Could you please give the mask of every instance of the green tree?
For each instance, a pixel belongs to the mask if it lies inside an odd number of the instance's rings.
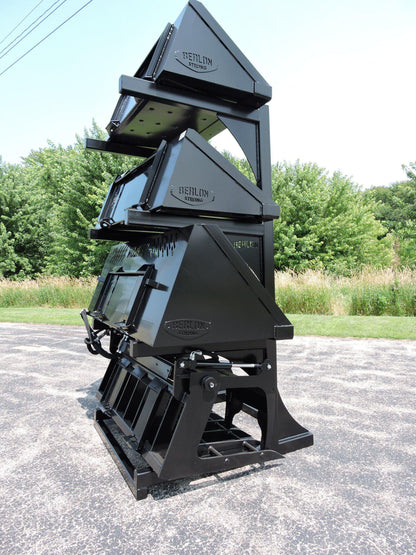
[[[369,189],[364,193],[365,197],[375,202],[375,217],[383,223],[390,231],[394,231],[406,221],[416,221],[416,179],[415,182],[407,181],[395,183],[389,186],[380,186]]]
[[[362,193],[352,181],[337,171],[330,177],[325,170],[312,163],[304,164],[298,162],[294,164],[277,164],[272,167],[273,198],[281,206],[281,217],[274,225],[275,265],[277,269],[291,268],[297,270],[312,268],[345,273],[355,270],[365,265],[384,266],[390,264],[392,259],[392,237],[386,234],[386,229],[373,217],[374,206],[372,202],[364,199]]]
[[[409,180],[391,184],[393,185],[382,187],[373,187],[365,192],[365,197],[374,202],[375,209],[374,212],[376,219],[380,221],[395,237],[395,249],[398,262],[404,266],[416,267],[416,235],[415,231],[416,225],[416,162],[403,167]]]
[[[94,226],[109,186],[116,176],[123,173],[138,163],[138,159],[84,150],[84,139],[78,136],[75,145],[64,147],[49,142],[47,147],[32,152],[19,164],[0,164],[0,276],[17,278],[30,277],[45,273],[80,276],[95,274],[100,271],[109,246],[108,242],[90,241],[87,231]],[[84,135],[104,140],[105,134],[94,122],[91,128]]]
[[[84,140],[87,136],[98,139],[104,139],[106,134],[94,123],[91,129],[85,132],[84,138],[77,136],[77,142],[67,155],[64,166],[65,171],[59,182],[60,198],[56,213],[54,248],[48,262],[51,271],[69,275],[94,275],[100,272],[110,246],[108,242],[89,240],[88,230],[94,227],[110,184],[119,175],[138,164],[138,158],[84,150]]]
[[[0,221],[0,278],[5,277],[10,277],[14,275],[16,267],[16,262],[17,258],[14,249],[13,240],[11,236],[11,232],[7,231],[7,230],[3,222]]]
[[[0,174],[0,276],[14,278],[33,277],[43,272],[45,268],[45,257],[47,253],[50,229],[48,221],[48,212],[43,193],[30,179],[30,175],[23,166],[16,165],[3,165]]]
[[[45,194],[45,201],[48,206],[48,216],[51,228],[50,245],[46,258],[46,270],[52,274],[81,276],[98,274],[110,246],[108,242],[89,240],[88,230],[94,227],[109,186],[115,177],[138,163],[136,158],[89,151],[84,149],[84,140],[87,136],[98,139],[105,139],[105,134],[94,122],[90,130],[84,130],[84,137],[77,136],[75,145],[65,148],[49,143],[47,148],[32,152],[24,161],[26,170],[30,172],[37,185]]]

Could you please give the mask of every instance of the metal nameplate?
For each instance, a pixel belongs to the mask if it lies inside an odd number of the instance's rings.
[[[186,204],[193,206],[199,206],[213,202],[215,198],[215,193],[211,190],[202,187],[192,186],[175,186],[170,189],[171,195],[180,201]]]
[[[165,321],[163,325],[164,328],[169,334],[182,339],[194,338],[198,338],[203,336],[208,333],[212,325],[212,322],[205,321],[193,319],[177,319],[175,320]]]
[[[212,58],[193,51],[175,50],[175,56],[176,60],[189,69],[196,72],[201,73],[205,73],[212,72],[218,69],[218,64],[216,64]]]

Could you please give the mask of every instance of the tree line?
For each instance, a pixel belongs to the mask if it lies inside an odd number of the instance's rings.
[[[139,163],[141,159],[84,150],[85,136],[101,139],[105,138],[105,133],[94,123],[72,146],[64,147],[51,143],[45,148],[33,151],[19,164],[0,163],[0,278],[24,279],[46,274],[55,275],[86,276],[99,274],[110,245],[107,242],[89,240],[88,230],[94,226],[109,186],[113,179]],[[289,269],[299,271],[311,268],[341,274],[354,272],[365,266],[384,267],[393,265],[416,268],[416,162],[404,167],[408,179],[385,187],[374,187],[363,192],[351,179],[337,172],[332,175],[316,164],[296,162],[295,164],[277,163],[272,166],[273,199],[281,206],[281,218],[274,223],[275,267],[279,270]],[[246,175],[250,175],[248,162],[226,155]]]

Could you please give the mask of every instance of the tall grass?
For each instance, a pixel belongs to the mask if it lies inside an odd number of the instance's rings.
[[[322,272],[309,270],[302,273],[296,273],[289,271],[276,273],[276,301],[284,312],[295,314],[360,315],[416,316],[416,271],[406,270],[397,271],[390,270],[365,270],[348,278],[326,274]],[[79,279],[64,277],[43,277],[36,280],[13,281],[9,280],[0,280],[0,307],[37,307],[80,308],[88,306],[96,284],[95,278]]]
[[[322,272],[309,270],[298,274],[289,271],[276,273],[275,281],[276,289],[276,301],[284,312],[292,313],[346,315],[369,315],[416,316],[416,271],[406,270],[396,271],[392,269],[381,270],[367,269],[347,278],[339,276],[329,275]]]
[[[30,280],[16,281],[0,279],[0,307],[45,307],[68,308],[81,308],[89,305],[90,300],[96,284],[96,278],[78,279],[66,277],[42,277],[35,280]]]

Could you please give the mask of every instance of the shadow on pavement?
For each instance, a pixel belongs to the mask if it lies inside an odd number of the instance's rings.
[[[229,471],[225,474],[220,474],[208,475],[200,477],[190,478],[160,484],[149,488],[149,493],[157,502],[181,494],[188,492],[200,490],[209,487],[214,486],[220,482],[224,483],[233,481],[245,476],[255,475],[265,470],[276,467],[282,466],[281,462],[276,463],[257,465],[244,470],[237,469],[233,471]]]
[[[87,418],[94,419],[94,412],[98,405],[98,402],[96,398],[96,394],[99,386],[101,382],[101,378],[92,383],[88,386],[84,388],[76,389],[76,392],[85,393],[85,396],[76,398],[81,406],[84,411],[85,409]]]

